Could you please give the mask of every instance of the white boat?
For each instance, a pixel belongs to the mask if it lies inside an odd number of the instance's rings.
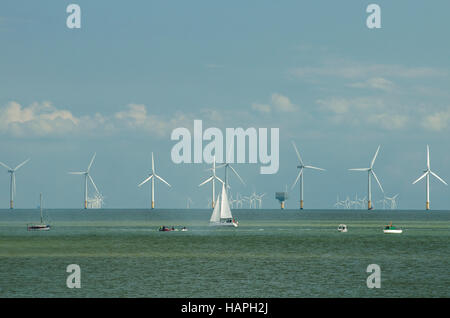
[[[348,229],[346,225],[344,224],[340,224],[338,227],[338,231],[341,232],[345,233],[346,231],[347,233]]]
[[[238,227],[238,223],[232,216],[225,187],[223,183],[222,189],[222,193],[218,197],[217,201],[210,219],[210,226],[229,226]]]
[[[384,233],[389,234],[400,234],[402,233],[402,229],[398,228],[396,228],[396,227],[392,225],[392,221],[389,225],[385,226],[385,227],[383,231]]]
[[[43,219],[42,202],[42,194],[40,194],[40,224],[27,224],[27,230],[33,230],[46,231],[50,230],[50,225],[46,224],[43,223]]]

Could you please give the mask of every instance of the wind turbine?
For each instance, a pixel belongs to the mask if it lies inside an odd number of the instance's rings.
[[[151,180],[151,209],[154,209],[155,204],[154,203],[154,186],[155,178],[159,179],[161,181],[167,185],[167,186],[171,187],[171,185],[161,177],[160,176],[156,174],[154,162],[154,156],[152,151],[152,168],[151,173],[150,173],[148,178],[147,178],[137,186],[140,187],[144,184],[150,180]]]
[[[69,172],[69,174],[79,175],[83,175],[85,176],[84,189],[84,209],[87,209],[88,197],[88,179],[89,179],[97,192],[98,194],[99,192],[99,191],[94,182],[92,178],[89,173],[91,167],[96,156],[96,154],[95,152],[90,162],[86,171],[80,172]]]
[[[186,208],[189,209],[191,205],[192,203],[193,205],[193,202],[191,198],[189,197],[187,197],[187,203]]]
[[[209,182],[212,182],[212,196],[211,205],[214,210],[215,204],[215,181],[216,179],[224,184],[224,183],[220,178],[216,176],[216,170],[215,159],[215,155],[213,158],[213,165],[212,170],[213,174],[199,185],[199,187]]]
[[[220,165],[216,167],[218,169],[224,167],[225,169],[225,188],[228,192],[229,185],[228,178],[228,168],[230,168],[232,172],[236,175],[243,185],[245,185],[245,183],[244,181],[234,168],[228,163],[227,163]]]
[[[16,191],[15,172],[21,167],[27,163],[30,159],[28,159],[26,160],[17,166],[13,169],[1,162],[0,161],[0,165],[1,165],[7,169],[8,169],[8,173],[10,173],[10,209],[13,209],[14,207],[14,196]]]
[[[297,166],[298,169],[300,169],[296,179],[291,188],[291,191],[294,187],[300,178],[300,209],[303,209],[303,190],[304,186],[303,181],[303,173],[304,169],[311,169],[325,171],[325,169],[307,165],[304,164],[302,160],[298,150],[294,142],[292,140],[292,144],[294,148],[298,158],[300,165]]]
[[[391,210],[396,209],[397,209],[397,205],[396,200],[399,195],[400,194],[397,194],[392,197],[387,197],[386,195],[385,199],[390,202],[390,208]]]
[[[437,178],[440,181],[446,185],[447,185],[447,183],[435,173],[430,169],[430,160],[429,147],[427,144],[427,168],[428,169],[424,170],[424,174],[415,181],[414,180],[413,185],[422,179],[426,176],[426,210],[430,209],[430,203],[429,199],[430,195],[430,191],[429,189],[430,187],[429,182],[430,178],[430,174]]]
[[[267,194],[265,193],[261,194],[256,196],[256,200],[257,200],[259,204],[259,208],[262,208],[262,198]]]
[[[373,175],[383,193],[384,193],[384,191],[379,180],[376,175],[374,169],[373,171],[373,166],[379,151],[380,147],[379,145],[377,149],[377,150],[372,160],[369,168],[355,168],[349,169],[347,170],[356,171],[367,171],[368,173],[368,210],[372,210],[371,193],[371,175]]]

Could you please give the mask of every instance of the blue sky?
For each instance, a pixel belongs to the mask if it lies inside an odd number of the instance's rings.
[[[149,205],[149,188],[137,188],[150,169],[150,153],[155,152],[157,172],[174,186],[170,189],[157,183],[157,207],[186,207],[187,196],[192,198],[194,207],[204,208],[210,195],[210,187],[196,187],[207,175],[205,164],[173,164],[169,155],[174,142],[170,140],[170,132],[177,127],[191,127],[194,119],[202,119],[205,127],[280,128],[280,169],[276,175],[259,175],[259,164],[243,164],[235,166],[247,183],[246,188],[233,179],[231,193],[267,193],[263,207],[279,207],[273,193],[291,186],[296,176],[296,156],[290,142],[294,139],[305,162],[325,168],[326,172],[307,171],[305,178],[305,208],[331,208],[338,196],[366,196],[366,175],[346,170],[368,165],[378,145],[382,147],[374,168],[388,196],[399,193],[399,208],[424,208],[425,183],[411,185],[425,167],[426,144],[430,145],[432,170],[450,182],[450,145],[448,139],[450,124],[450,45],[447,39],[449,1],[373,1],[381,6],[382,29],[371,30],[366,27],[366,7],[371,1],[145,1],[121,2],[93,1],[1,1],[0,9],[0,161],[13,167],[29,157],[32,160],[17,172],[16,208],[30,208],[38,205],[39,191],[44,193],[47,207],[82,207],[82,179],[66,173],[85,169],[95,151],[97,156],[92,168],[92,176],[110,208],[143,208]],[[447,209],[450,202],[450,188],[431,180],[431,206],[435,209]],[[66,7],[71,3],[79,3],[82,13],[82,28],[75,30],[66,28]],[[0,173],[0,207],[8,208],[9,181],[6,169]],[[297,207],[298,185],[292,192],[287,207]],[[374,187],[374,200],[382,199],[382,193]]]

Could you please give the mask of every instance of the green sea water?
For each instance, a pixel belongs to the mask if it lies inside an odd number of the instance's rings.
[[[208,225],[211,210],[54,210],[45,211],[52,227],[50,232],[28,232],[26,223],[39,222],[39,210],[0,210],[0,297],[228,297],[450,297],[450,211],[395,211],[306,210],[302,211],[284,210],[233,210],[233,214],[239,221],[239,228],[213,228]],[[66,269],[69,264],[78,264],[81,269],[81,289],[66,287],[67,274]],[[368,264],[379,264],[381,271],[381,288],[368,289],[366,281],[370,274],[366,272]],[[390,222],[403,229],[403,234],[383,234],[383,226]],[[188,228],[187,232],[160,232],[156,230],[162,225]],[[340,223],[347,224],[348,233],[338,233],[337,228]]]

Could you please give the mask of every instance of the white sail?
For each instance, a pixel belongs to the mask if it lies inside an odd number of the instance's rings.
[[[211,216],[210,221],[212,223],[220,222],[220,204],[219,198],[220,200],[220,195],[218,195],[215,207],[214,208],[213,212]]]
[[[221,205],[220,218],[223,219],[231,219],[232,217],[232,216],[227,195],[225,187],[225,185],[222,186]]]

